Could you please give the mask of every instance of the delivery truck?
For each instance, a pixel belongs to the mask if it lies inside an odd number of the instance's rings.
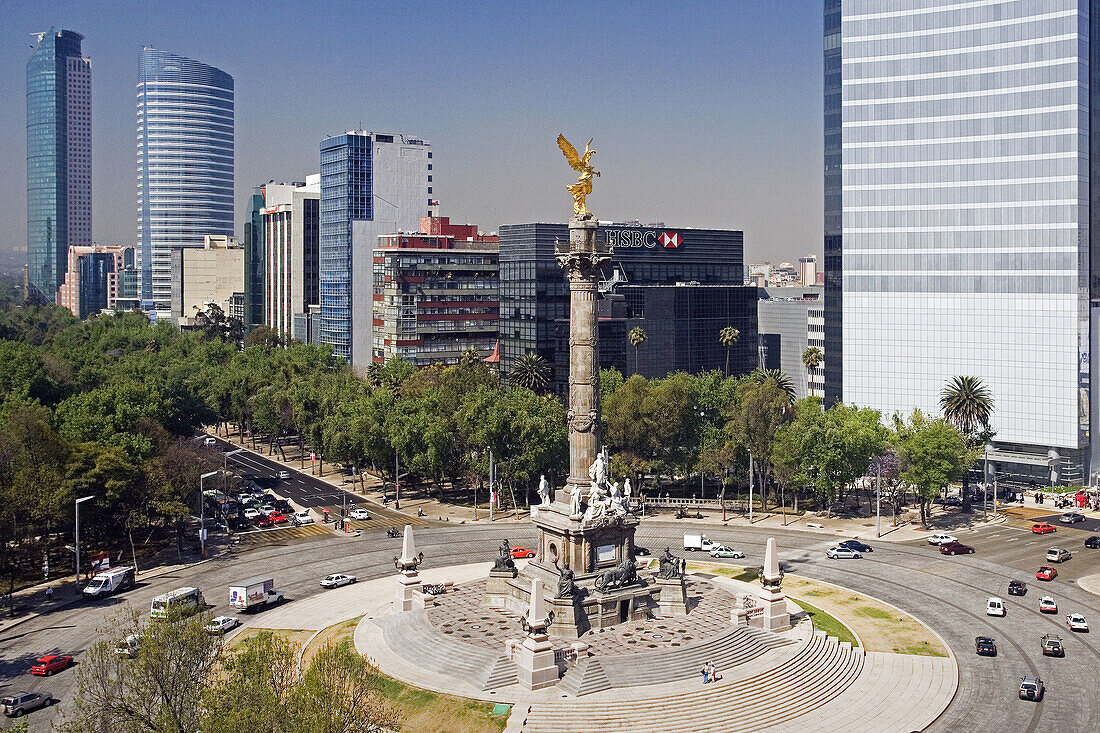
[[[251,611],[264,606],[273,605],[284,600],[283,593],[274,589],[274,579],[270,577],[260,577],[237,584],[231,585],[229,589],[229,605],[240,612]]]
[[[86,599],[90,599],[104,597],[134,586],[135,580],[135,570],[130,567],[117,567],[96,574],[83,590],[83,594]]]
[[[717,545],[710,540],[706,534],[684,534],[684,551],[701,551],[708,552]]]

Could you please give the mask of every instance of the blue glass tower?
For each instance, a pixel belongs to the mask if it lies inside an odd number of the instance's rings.
[[[137,88],[138,193],[141,297],[143,310],[156,317],[171,317],[171,252],[174,248],[203,246],[204,235],[233,235],[234,226],[234,85],[232,76],[212,66],[159,50],[147,48],[142,51],[140,81]]]
[[[27,138],[28,274],[31,298],[53,302],[64,276],[69,245],[91,245],[91,93],[90,60],[81,56],[82,35],[65,29],[59,32],[51,30],[37,35],[37,42],[26,69]]]

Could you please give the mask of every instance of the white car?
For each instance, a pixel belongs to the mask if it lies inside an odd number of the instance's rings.
[[[1006,613],[1004,602],[1001,598],[995,597],[988,598],[987,605],[986,614],[990,616],[999,616],[1004,617]]]
[[[1075,613],[1067,615],[1067,622],[1071,631],[1077,631],[1088,632],[1089,628],[1085,618],[1081,613]]]
[[[314,520],[309,510],[302,510],[294,513],[292,520],[296,525],[313,524]]]
[[[240,624],[237,618],[226,616],[216,616],[206,627],[206,631],[213,634],[223,634]]]
[[[369,513],[364,509],[362,508],[354,508],[348,512],[348,516],[350,519],[361,520],[369,520],[371,517]]]
[[[325,588],[335,588],[351,584],[356,582],[356,577],[348,574],[337,573],[329,575],[320,581],[320,585]]]
[[[209,436],[204,439],[204,445],[208,447],[212,447],[217,445],[217,439],[211,436]]]
[[[927,541],[931,544],[940,545],[958,541],[957,537],[943,533],[935,533],[927,537]]]
[[[261,516],[261,512],[253,506],[247,506],[243,511],[243,516],[248,520],[252,520],[256,519]]]
[[[829,548],[826,552],[828,559],[855,559],[862,558],[862,554],[849,548],[837,546],[838,547]]]
[[[284,480],[290,480],[291,476],[290,472],[286,470],[280,470],[277,474],[277,478]]]
[[[709,553],[712,557],[719,558],[744,558],[745,556],[744,552],[731,548],[725,545],[717,545],[712,547]]]
[[[277,511],[275,506],[269,503],[263,503],[259,508],[259,512],[265,516],[267,516]]]

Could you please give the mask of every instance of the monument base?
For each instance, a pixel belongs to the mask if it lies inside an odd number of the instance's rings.
[[[686,616],[688,612],[686,582],[684,577],[678,578],[656,578],[655,583],[659,591],[658,604],[661,617],[669,617]]]
[[[578,586],[574,596],[565,598],[546,598],[545,605],[555,614],[547,631],[554,637],[576,639],[593,629],[609,628],[621,623],[647,620],[657,611],[656,588],[643,577],[639,583],[602,592],[596,591],[590,583]],[[523,575],[513,579],[500,578],[507,585],[503,597],[487,591],[481,605],[503,608],[520,615],[526,611],[530,598],[529,582]],[[540,578],[545,573],[529,564],[526,572]],[[545,572],[547,577],[544,582],[548,585],[557,577]],[[490,577],[490,587],[494,580]]]
[[[760,602],[763,607],[763,628],[768,631],[783,631],[791,628],[790,615],[787,610],[785,594],[781,590],[765,588],[760,595]]]
[[[544,630],[531,632],[515,649],[513,660],[517,670],[518,683],[528,690],[537,690],[557,684],[559,677],[559,671],[555,661],[555,653],[547,635]]]
[[[506,570],[490,570],[485,594],[481,602],[482,607],[507,607],[513,610],[506,601],[510,594],[509,582],[517,577],[517,571],[514,567]],[[526,608],[515,611],[522,614]]]
[[[423,608],[423,599],[421,591],[422,585],[416,570],[401,571],[399,578],[399,584],[396,604],[399,611],[408,611],[417,609],[417,601],[420,601],[419,608]]]

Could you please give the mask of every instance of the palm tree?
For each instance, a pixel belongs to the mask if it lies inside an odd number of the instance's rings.
[[[810,346],[802,353],[802,361],[809,371],[809,376],[808,393],[812,395],[813,389],[813,377],[817,369],[823,361],[823,353],[820,348],[814,346]]]
[[[727,350],[724,376],[729,377],[729,369],[730,351],[732,347],[739,339],[740,334],[739,330],[730,326],[721,329],[719,335],[719,341]]]
[[[509,376],[509,383],[514,387],[526,388],[539,393],[546,391],[550,384],[550,366],[542,356],[534,353],[528,353],[516,359]]]
[[[636,356],[635,361],[635,374],[638,374],[638,361],[639,347],[649,339],[644,329],[640,327],[634,327],[629,331],[627,336],[630,343],[635,349]]]
[[[759,369],[759,368],[750,373],[750,378],[758,384],[762,384],[770,380],[774,381],[775,385],[787,396],[788,406],[793,405],[796,395],[792,381],[788,375],[779,369]]]
[[[980,378],[969,376],[955,376],[941,391],[940,406],[946,420],[951,423],[964,435],[972,447],[984,442],[990,433],[989,424],[994,407],[994,402],[991,391],[985,386]],[[969,477],[969,470],[963,476],[962,500],[964,512],[970,512]]]

